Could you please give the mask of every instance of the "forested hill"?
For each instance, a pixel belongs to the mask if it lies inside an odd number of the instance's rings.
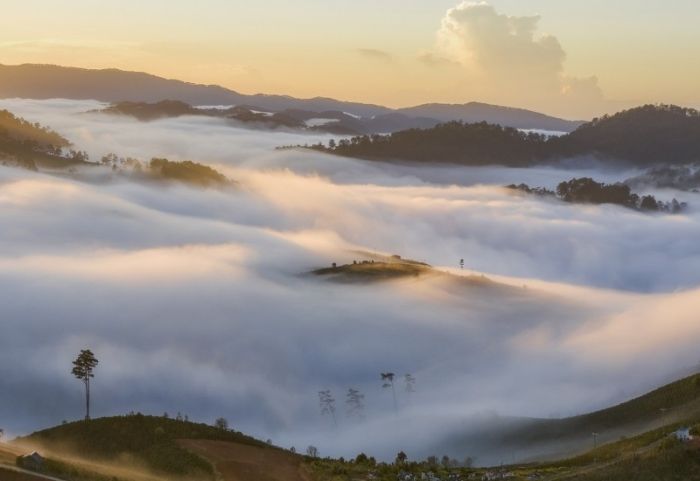
[[[64,155],[63,149],[70,146],[70,142],[59,134],[37,123],[32,123],[18,117],[6,110],[0,110],[0,163],[14,164],[36,170],[36,163],[49,164],[63,164],[82,161],[85,153],[72,151]]]
[[[700,114],[698,110],[671,105],[646,105],[609,116],[601,117],[583,125],[571,133],[558,139],[553,139],[552,144],[554,154],[567,156],[593,154],[603,157],[619,159],[641,167],[660,163],[669,164],[679,164],[700,161]]]
[[[332,142],[327,146],[317,145],[313,148],[345,156],[375,160],[400,160],[418,162],[452,163],[466,165],[483,165],[494,164],[510,166],[522,166],[555,161],[567,158],[588,156],[611,162],[640,167],[664,164],[685,164],[700,161],[700,114],[697,110],[668,105],[646,105],[594,120],[581,126],[571,133],[558,137],[549,137],[484,123],[448,122],[429,129],[411,129],[387,135],[362,136]]]
[[[29,142],[44,147],[50,146],[59,148],[69,146],[69,142],[57,133],[36,123],[32,123],[16,116],[7,110],[0,110],[0,135],[3,139],[21,142]]]
[[[335,142],[331,142],[328,148],[317,146],[313,147],[344,156],[380,160],[403,160],[421,162],[445,162],[468,165],[483,165],[496,164],[512,166],[524,166],[532,164],[547,156],[547,138],[541,134],[523,132],[513,128],[490,124],[484,122],[469,124],[458,121],[454,121],[438,125],[430,129],[411,129],[384,136],[378,135],[356,137]]]

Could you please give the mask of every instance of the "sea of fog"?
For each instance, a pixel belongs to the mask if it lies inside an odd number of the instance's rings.
[[[576,414],[620,401],[689,371],[699,362],[700,325],[694,315],[700,301],[700,194],[667,191],[655,192],[663,201],[675,197],[690,204],[682,215],[645,214],[615,206],[574,205],[514,193],[501,186],[520,182],[552,188],[560,181],[584,175],[607,181],[623,180],[637,172],[597,168],[568,169],[390,165],[299,151],[274,151],[276,146],[330,140],[329,136],[236,129],[219,119],[188,117],[145,123],[125,118],[84,113],[102,106],[98,102],[0,100],[0,106],[30,120],[51,126],[96,160],[109,152],[141,158],[189,159],[212,165],[237,182],[236,189],[222,190],[135,182],[123,177],[87,172],[53,175],[0,166],[0,428],[13,435],[82,417],[82,385],[69,374],[77,351],[89,346],[100,360],[93,386],[93,413],[98,416],[130,412],[182,414],[207,423],[222,415],[236,429],[300,450],[313,443],[323,455],[352,456],[362,451],[389,459],[401,448],[413,458],[433,454],[429,446],[475,419],[496,415],[552,417]],[[399,255],[427,262],[455,276],[366,285],[332,283],[305,275],[309,270],[363,258],[362,251]],[[346,417],[345,394],[350,386],[365,393],[364,420]],[[336,399],[338,427],[319,413],[318,390],[331,389]],[[458,277],[483,274],[508,287],[473,288]],[[382,388],[379,373],[396,372],[397,412],[390,391]],[[415,392],[406,392],[402,376],[410,372],[416,379]]]

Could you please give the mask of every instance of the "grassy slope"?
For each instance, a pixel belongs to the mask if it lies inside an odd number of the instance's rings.
[[[586,469],[574,473],[565,479],[580,481],[687,481],[700,479],[700,452],[696,445],[686,445],[673,441],[664,442],[647,452],[636,455],[627,456],[617,462],[606,464],[600,467],[593,466],[592,469]]]
[[[168,479],[184,476],[188,479],[213,479],[215,470],[222,481],[297,481],[324,480],[345,481],[371,479],[393,481],[402,470],[420,474],[428,471],[440,474],[445,480],[450,473],[458,473],[465,478],[471,473],[481,477],[487,472],[497,472],[500,468],[468,469],[464,468],[449,469],[423,464],[373,466],[332,460],[309,460],[238,433],[224,431],[202,424],[196,424],[158,417],[135,415],[94,420],[88,423],[77,422],[38,432],[15,442],[20,443],[36,443],[55,448],[59,446],[80,453],[81,457],[109,461],[137,460]],[[687,480],[700,479],[700,444],[682,444],[668,435],[681,425],[698,427],[700,422],[700,375],[693,375],[665,386],[625,403],[586,415],[556,421],[548,420],[541,426],[534,425],[519,434],[521,442],[552,441],[593,426],[602,431],[640,423],[663,407],[669,410],[664,427],[650,430],[636,436],[611,442],[572,458],[551,462],[504,467],[503,470],[514,474],[513,480],[523,480],[534,474],[545,480],[619,481],[640,480]],[[69,469],[63,472],[51,471],[67,479],[109,481],[113,479],[100,475],[86,477],[84,472]],[[5,461],[15,455],[15,451],[5,455]],[[114,477],[120,481],[135,478]]]
[[[536,429],[529,429],[521,434],[521,439],[530,442],[536,442],[563,439],[583,431],[587,433],[596,432],[602,435],[607,432],[615,432],[628,429],[644,432],[649,426],[674,421],[694,421],[700,414],[700,374],[696,374],[664,386],[644,395],[612,407],[587,414],[558,420],[540,420]]]
[[[136,415],[96,419],[89,422],[79,421],[37,432],[14,442],[19,445],[35,445],[44,446],[52,452],[63,453],[70,455],[78,454],[82,459],[110,462],[127,459],[133,460],[135,465],[140,465],[157,474],[193,477],[200,479],[214,479],[214,473],[210,463],[177,444],[179,439],[204,439],[234,442],[248,446],[266,447],[264,443],[242,434],[218,429],[207,425],[173,420],[161,417]]]
[[[311,481],[311,475],[304,463],[304,458],[281,449],[270,446],[258,446],[220,441],[186,439],[179,441],[180,445],[210,461],[223,481]]]
[[[513,291],[513,288],[495,282],[482,275],[457,276],[436,269],[425,263],[395,256],[386,256],[364,252],[357,252],[360,259],[355,263],[317,269],[311,272],[311,274],[330,281],[344,283],[364,283],[414,278],[431,276],[433,278],[452,282],[458,290],[461,287],[496,287]]]
[[[396,279],[407,277],[415,277],[428,274],[432,271],[429,266],[416,263],[400,262],[383,262],[371,262],[343,265],[335,267],[324,268],[313,271],[312,273],[318,276],[324,276],[331,280],[339,282],[367,282]]]
[[[479,448],[516,452],[536,459],[549,458],[564,458],[589,449],[592,445],[592,432],[598,433],[598,440],[601,444],[617,441],[625,436],[629,437],[652,431],[665,424],[682,423],[694,424],[700,417],[700,373],[666,385],[642,396],[609,408],[578,416],[560,419],[500,419],[491,424],[489,429],[482,432],[467,432],[450,438],[441,445],[454,447],[468,453],[473,452],[475,439],[479,441]]]

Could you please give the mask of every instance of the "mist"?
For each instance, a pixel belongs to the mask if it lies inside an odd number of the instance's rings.
[[[586,168],[509,168],[424,167],[361,161],[301,151],[274,151],[275,146],[326,141],[331,137],[239,129],[219,119],[184,117],[148,123],[84,112],[100,107],[98,102],[1,100],[0,107],[52,127],[96,160],[110,152],[147,160],[155,156],[210,164],[237,182],[236,188],[218,190],[138,182],[97,168],[53,175],[0,166],[0,298],[3,331],[0,344],[0,425],[14,435],[82,417],[82,386],[70,376],[71,361],[80,349],[90,347],[100,360],[93,386],[93,409],[96,416],[130,412],[184,414],[203,423],[224,415],[234,428],[286,447],[318,446],[321,455],[353,456],[362,451],[388,460],[403,448],[411,458],[426,457],[443,437],[498,415],[546,417],[580,414],[638,394],[696,366],[700,328],[692,315],[700,295],[699,194],[666,190],[659,195],[688,202],[690,208],[681,215],[646,214],[611,205],[581,206],[511,192],[501,186],[521,182],[549,187],[582,174],[606,181],[625,180],[635,172]],[[338,284],[308,274],[312,269],[368,258],[368,253],[395,254],[429,263],[446,274],[374,284]],[[345,392],[352,386],[366,394],[365,422],[345,417]],[[317,392],[330,388],[336,399],[338,428],[319,413]],[[378,373],[395,371],[398,412]],[[416,378],[416,393],[407,393],[401,377],[408,372]],[[482,286],[469,280],[483,275],[495,282]]]

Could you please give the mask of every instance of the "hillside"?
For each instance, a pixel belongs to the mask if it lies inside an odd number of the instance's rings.
[[[45,99],[51,98],[92,99],[111,103],[127,101],[152,103],[167,100],[181,101],[193,105],[218,105],[251,106],[253,110],[277,113],[286,110],[299,110],[318,113],[334,111],[364,118],[364,129],[341,130],[335,130],[336,135],[371,133],[386,133],[409,128],[426,128],[448,120],[484,121],[517,128],[569,131],[576,127],[578,123],[525,110],[478,103],[458,105],[431,104],[395,110],[384,106],[319,97],[307,99],[299,99],[284,95],[244,94],[217,85],[203,85],[163,78],[145,73],[108,69],[99,70],[49,65],[24,64],[20,65],[0,65],[0,98],[22,98]],[[344,119],[350,124],[350,119]]]
[[[484,165],[529,166],[548,157],[548,145],[546,136],[530,133],[526,133],[516,129],[482,122],[469,124],[457,120],[426,129],[411,129],[393,133],[389,135],[367,135],[350,139],[342,139],[329,145],[329,147],[315,146],[317,149],[343,156],[373,160],[398,160],[425,163],[452,163],[462,165]]]
[[[493,479],[504,476],[517,481],[536,479],[547,480],[681,480],[700,479],[700,442],[682,443],[669,434],[685,425],[697,430],[700,425],[700,373],[672,383],[619,405],[576,417],[560,419],[504,419],[489,423],[489,430],[478,434],[478,444],[483,451],[512,452],[517,449],[521,458],[530,449],[545,446],[555,449],[539,459],[558,457],[557,461],[534,461],[495,468],[473,468],[470,460],[462,461],[465,453],[475,453],[457,437],[449,441],[450,449],[461,453],[462,457],[454,458],[449,456],[381,463],[362,453],[352,460],[300,456],[233,431],[164,417],[133,415],[74,422],[38,432],[16,440],[6,447],[0,444],[0,474],[4,475],[3,465],[8,466],[15,455],[39,448],[48,461],[43,473],[71,481],[159,481],[176,478],[230,481],[336,481],[431,479],[440,480]],[[12,473],[12,481],[37,481],[30,475]],[[592,449],[591,433],[597,433],[598,446]],[[493,466],[502,464],[497,460],[489,463]]]
[[[267,447],[252,446],[248,444],[219,441],[186,439],[179,442],[181,446],[192,452],[197,454],[211,462],[217,472],[224,481],[309,481],[313,479],[304,461],[303,457],[284,450]]]
[[[168,100],[164,100],[155,103],[139,102],[118,102],[96,112],[108,114],[130,116],[142,121],[150,121],[162,118],[176,117],[186,115],[200,115],[204,113],[184,102]]]
[[[49,65],[25,64],[12,66],[0,64],[0,97],[5,98],[15,97],[40,99],[57,98],[82,99],[92,99],[107,102],[156,102],[164,100],[177,100],[193,105],[254,105],[263,109],[274,111],[289,109],[302,109],[315,111],[334,110],[346,111],[361,116],[370,116],[389,112],[387,108],[374,105],[351,102],[344,102],[325,98],[299,99],[282,95],[247,95],[215,85],[203,85],[163,78],[145,73],[124,71],[116,69],[87,69]]]
[[[72,151],[65,155],[62,150],[70,146],[70,142],[55,132],[37,123],[32,123],[18,117],[6,110],[0,110],[0,163],[16,165],[35,170],[37,165],[56,166],[63,166],[84,161],[82,153]]]
[[[579,416],[557,419],[498,418],[490,421],[487,429],[470,431],[451,436],[438,444],[438,448],[450,452],[473,452],[477,450],[484,453],[491,451],[518,452],[520,457],[538,459],[567,457],[575,453],[587,451],[592,445],[592,433],[597,433],[597,441],[602,444],[619,440],[622,436],[633,437],[662,426],[677,423],[686,423],[690,425],[700,422],[700,373],[664,386],[648,393],[615,406]]]
[[[134,468],[143,467],[156,475],[192,476],[201,479],[214,479],[214,471],[211,463],[178,444],[183,439],[205,439],[211,441],[229,442],[258,448],[273,449],[264,443],[242,434],[206,425],[161,417],[135,415],[95,419],[87,423],[82,421],[70,423],[34,433],[28,436],[16,439],[13,443],[18,446],[30,446],[59,457],[64,456],[105,463],[112,463],[129,458]]]
[[[398,109],[397,112],[410,116],[434,118],[442,122],[455,121],[462,121],[468,123],[486,122],[521,129],[536,129],[565,132],[571,132],[584,123],[583,121],[571,121],[524,109],[498,106],[477,102],[471,102],[464,104],[440,104],[434,103],[421,105],[413,107]]]
[[[682,164],[700,161],[700,114],[697,110],[671,105],[646,105],[620,112],[614,115],[601,117],[583,125],[568,135],[551,141],[553,152],[560,156],[590,155],[623,161],[642,167],[658,164]]]
[[[463,165],[499,165],[523,167],[579,157],[597,158],[607,163],[638,167],[647,167],[655,165],[691,164],[700,161],[700,113],[693,109],[664,105],[646,105],[585,123],[572,132],[561,136],[547,136],[484,122],[472,123],[453,121],[422,129],[410,129],[385,135],[367,135],[331,142],[328,147],[317,145],[312,148],[343,156],[373,160],[427,163],[449,163]]]

